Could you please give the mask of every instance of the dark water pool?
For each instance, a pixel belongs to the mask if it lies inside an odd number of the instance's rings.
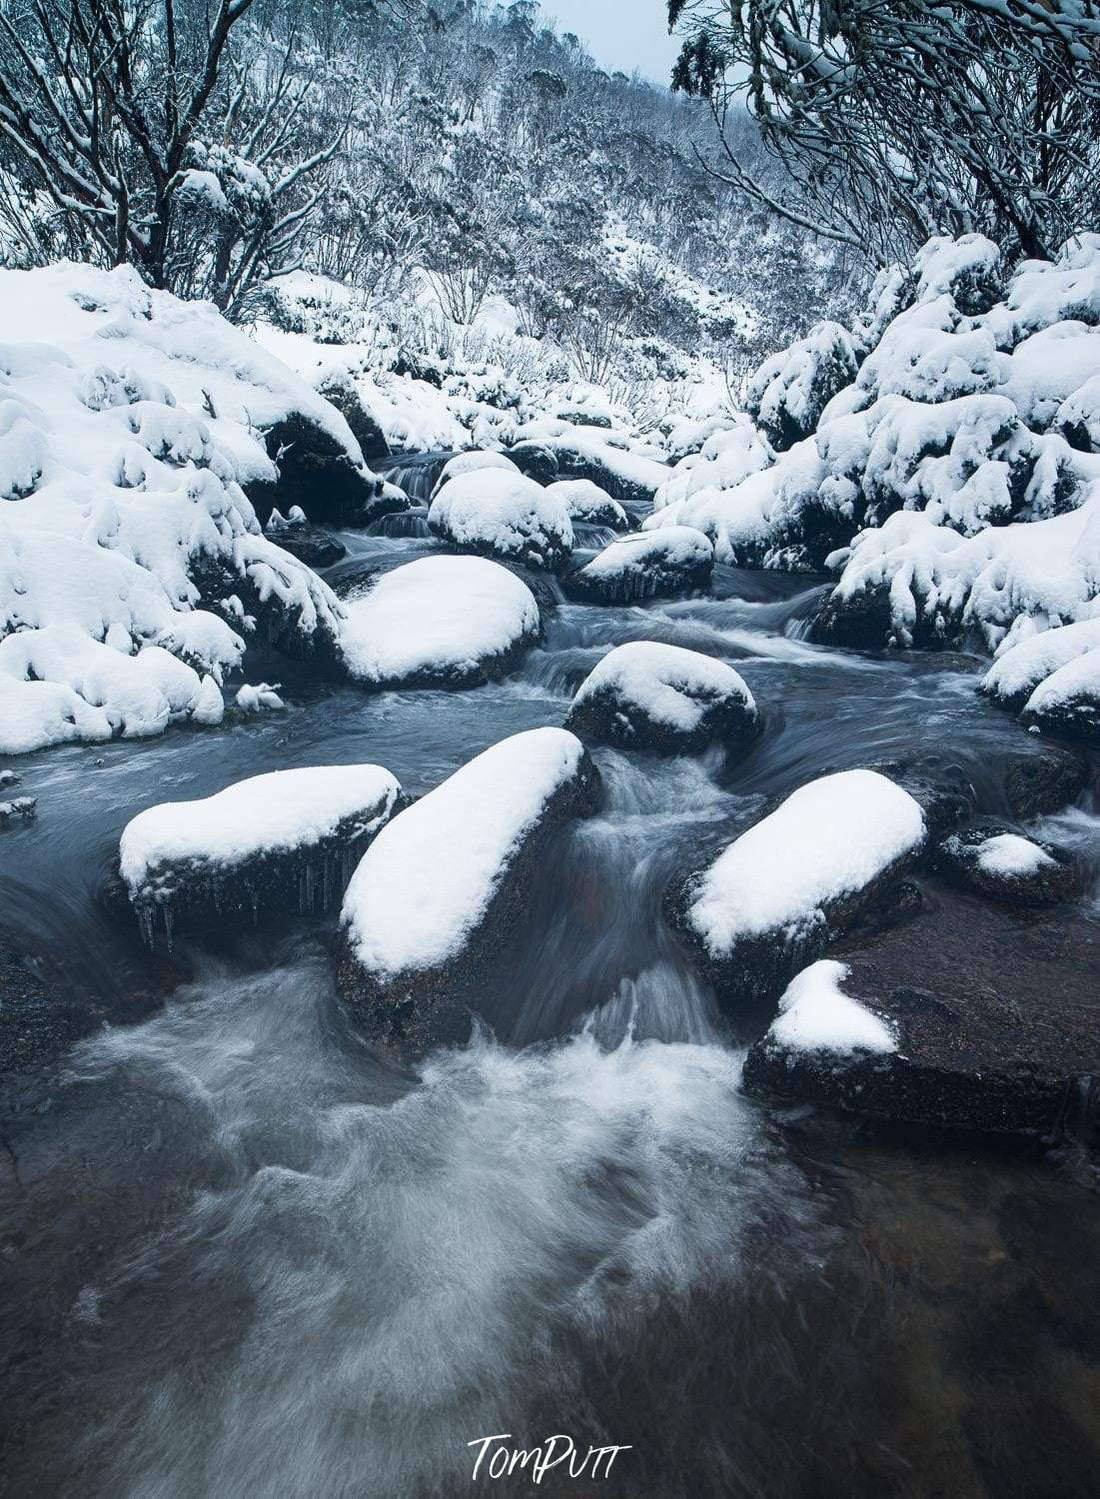
[[[553,1433],[628,1446],[599,1490],[622,1495],[1082,1494],[1094,1491],[1100,1456],[1100,1210],[1090,1158],[1077,1149],[1051,1156],[877,1133],[806,1111],[775,1114],[739,1092],[745,1035],[724,1023],[660,918],[661,892],[676,869],[777,795],[824,771],[921,753],[969,778],[985,811],[1002,812],[999,765],[1034,742],[975,694],[979,663],[963,657],[870,659],[815,647],[800,637],[816,588],[805,580],[726,571],[708,599],[605,611],[559,602],[547,612],[546,639],[510,680],[471,692],[364,695],[274,663],[289,709],[217,732],[59,751],[24,761],[22,790],[39,798],[38,821],[2,836],[3,927],[18,934],[62,996],[66,1024],[22,1040],[3,1140],[6,1487],[13,1494],[372,1496],[577,1490],[559,1467],[536,1489],[520,1477],[471,1485],[472,1441],[501,1432],[528,1448]],[[766,731],[746,760],[671,760],[598,751],[608,805],[548,859],[498,989],[484,997],[488,1028],[465,1050],[434,1055],[418,1081],[377,1062],[346,1022],[329,980],[327,923],[267,923],[235,942],[153,955],[98,900],[122,826],[147,804],[209,794],[245,774],[298,765],[377,760],[418,793],[506,734],[563,719],[572,690],[610,644],[644,637],[721,655],[741,669],[766,714]],[[333,576],[421,554],[424,536],[346,536],[352,554]],[[1080,810],[1063,820],[1065,835],[1092,844],[1097,820]],[[415,463],[397,480],[424,487]]]

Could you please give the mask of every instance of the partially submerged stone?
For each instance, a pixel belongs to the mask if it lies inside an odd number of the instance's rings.
[[[367,1035],[385,1050],[409,1057],[434,1045],[467,1039],[488,964],[524,914],[527,890],[551,836],[568,821],[596,810],[600,781],[588,753],[576,737],[563,729],[541,728],[514,735],[482,753],[393,820],[367,852],[352,877],[343,903],[338,985]]]
[[[918,918],[840,953],[845,972],[834,976],[843,995],[875,1018],[895,1042],[892,1049],[852,1046],[842,1049],[803,1044],[784,1031],[782,1016],[748,1054],[743,1083],[749,1093],[800,1103],[811,1102],[882,1120],[959,1129],[1052,1137],[1073,1126],[1095,1127],[1098,1111],[1094,1079],[1100,1071],[1100,994],[1094,978],[1100,967],[1100,935],[1095,921],[1073,906],[1043,914],[1041,921],[964,894],[935,892]]]
[[[360,854],[401,805],[401,788],[395,777],[381,766],[367,765],[309,767],[273,772],[240,781],[205,799],[157,804],[128,822],[120,841],[119,874],[148,942],[161,933],[170,941],[174,933],[254,923],[262,916],[288,912],[305,914],[331,909],[340,897]]]
[[[612,542],[588,562],[565,577],[562,584],[570,596],[586,602],[623,605],[650,598],[682,595],[705,589],[709,583],[714,564],[714,547],[703,533],[688,527],[671,526],[655,531],[638,533],[622,537]]]
[[[754,698],[740,675],[730,665],[693,651],[655,642],[632,642],[612,649],[594,668],[575,695],[565,726],[587,741],[670,754],[697,752],[713,741],[746,745],[757,732],[759,717]]]
[[[927,833],[924,811],[912,795],[876,771],[857,769],[819,778],[795,791],[773,813],[736,838],[714,861],[676,885],[669,895],[668,914],[724,1000],[732,1004],[774,998],[798,969],[818,956],[897,882],[924,849]]]
[[[433,535],[457,549],[552,571],[567,561],[574,541],[571,522],[564,502],[518,472],[491,466],[460,474],[444,483],[433,498],[428,515],[428,525]]]
[[[407,563],[376,578],[367,593],[346,603],[346,617],[341,642],[350,675],[356,681],[380,689],[417,686],[469,687],[504,674],[540,636],[540,611],[530,588],[505,567],[477,556],[431,556]]]
[[[1083,883],[1082,871],[1075,858],[1064,851],[1024,836],[1012,828],[992,824],[964,829],[951,834],[941,842],[937,851],[937,862],[949,879],[986,897],[1024,906],[1045,906],[1069,899],[1079,892]]]
[[[618,531],[629,531],[631,522],[622,504],[599,485],[588,479],[558,480],[547,487],[548,492],[562,499],[567,506],[572,522],[591,525],[606,526]]]

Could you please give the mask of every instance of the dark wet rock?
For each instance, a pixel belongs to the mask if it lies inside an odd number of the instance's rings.
[[[357,389],[349,378],[333,377],[319,387],[319,393],[337,409],[347,422],[368,464],[384,463],[391,455],[391,451],[381,427],[377,420],[365,405]]]
[[[850,968],[842,989],[888,1023],[897,1037],[897,1052],[883,1054],[793,1049],[768,1034],[751,1049],[743,1075],[746,1091],[787,1101],[812,1102],[880,1119],[959,1129],[1045,1136],[1096,1123],[1100,1113],[1100,992],[1094,978],[1100,967],[1100,927],[1074,906],[1033,915],[938,887],[917,920],[895,927],[861,947],[840,947],[836,955]]]
[[[526,919],[531,888],[553,841],[569,821],[595,813],[600,801],[600,780],[590,756],[574,735],[547,727],[512,736],[484,752],[395,819],[360,862],[344,899],[336,981],[365,1035],[382,1051],[408,1061],[437,1045],[465,1042],[490,982]],[[486,859],[486,838],[494,856]]]
[[[329,531],[307,523],[274,525],[270,519],[265,532],[276,544],[311,568],[323,568],[334,564],[346,556],[347,550],[343,543]]]
[[[254,636],[290,658],[308,663],[320,675],[342,679],[347,673],[339,642],[339,620],[314,591],[307,602],[302,595],[310,588],[328,593],[321,581],[308,574],[305,589],[301,575],[303,564],[287,556],[287,567],[300,575],[296,578],[288,570],[283,591],[262,586],[247,565],[241,571],[229,566],[225,560],[204,554],[191,564],[191,577],[206,607],[223,615],[234,629],[240,630],[246,616],[255,621]],[[263,561],[268,565],[274,561],[269,550]]]
[[[586,602],[613,605],[630,604],[646,598],[681,596],[705,589],[709,583],[714,564],[713,546],[704,534],[689,527],[671,526],[648,532],[640,532],[614,540],[593,558],[562,578],[562,585],[569,597]]]
[[[759,729],[759,715],[752,694],[738,673],[725,663],[689,650],[653,642],[633,642],[617,647],[601,660],[578,689],[565,725],[585,741],[666,754],[696,753],[714,741],[743,746],[753,741]]]
[[[1037,751],[1012,760],[1005,771],[1004,786],[1006,800],[1013,816],[1022,821],[1051,814],[1076,801],[1089,784],[1089,766],[1083,755],[1063,747],[1045,746]]]
[[[969,820],[976,810],[977,800],[975,789],[963,767],[944,758],[924,755],[872,761],[870,767],[888,777],[908,792],[920,805],[924,813],[930,843],[939,840],[962,822]]]
[[[889,584],[881,584],[843,595],[836,590],[825,596],[811,622],[810,638],[820,643],[858,650],[880,650],[900,645],[925,650],[951,649],[963,644],[958,619],[942,610],[930,617],[921,609],[921,600],[917,600],[917,617],[908,625],[909,637],[907,641],[899,641],[891,609]]]
[[[336,438],[305,413],[295,412],[264,433],[268,453],[280,470],[276,481],[256,481],[245,488],[261,522],[266,522],[275,507],[286,513],[294,505],[304,508],[315,521],[348,525],[366,524],[363,518],[371,502],[379,497],[383,483],[361,462],[357,462]]]
[[[157,938],[257,923],[261,917],[283,914],[315,914],[336,907],[358,860],[372,840],[404,803],[399,782],[380,766],[363,765],[314,767],[274,772],[241,781],[206,799],[156,805],[131,820],[121,836],[117,886],[106,891],[109,904],[125,894],[150,945]]]
[[[1084,872],[1075,856],[1048,843],[1027,838],[1020,831],[1005,824],[991,822],[966,828],[947,836],[936,849],[936,864],[946,878],[982,896],[1024,906],[1042,906],[1060,903],[1080,893],[1084,883]]]
[[[9,826],[29,822],[35,818],[37,799],[28,795],[6,800],[0,800],[0,829]]]
[[[909,793],[876,771],[859,769],[818,778],[785,799],[775,811],[740,835],[707,865],[673,884],[666,897],[666,914],[724,1003],[732,1008],[775,999],[798,970],[824,953],[869,912],[889,913],[892,889],[914,866],[926,846],[927,826],[922,807]]]

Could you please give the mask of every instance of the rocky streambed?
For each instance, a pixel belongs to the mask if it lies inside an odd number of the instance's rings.
[[[17,1493],[456,1494],[471,1486],[467,1444],[492,1432],[629,1444],[604,1488],[620,1494],[1086,1493],[1100,1452],[1094,1385],[1100,1356],[1100,1206],[1089,1148],[1097,1056],[1097,770],[1087,753],[1031,733],[977,690],[984,664],[965,655],[862,655],[805,639],[823,590],[815,581],[715,567],[705,596],[593,603],[517,566],[542,619],[536,640],[516,599],[523,648],[461,692],[429,685],[365,692],[272,657],[256,664],[287,706],[221,729],[23,757],[9,795],[36,797],[36,813],[2,828],[3,1141],[6,1470]],[[398,1046],[379,1046],[360,1010],[387,998],[377,972],[351,966],[338,895],[310,884],[308,900],[266,899],[282,865],[261,838],[264,880],[173,929],[129,911],[114,874],[123,829],[154,804],[204,801],[260,772],[376,764],[392,778],[333,811],[316,842],[341,888],[351,871],[327,839],[357,837],[371,962],[392,961],[400,919],[421,922],[420,950],[451,938],[429,919],[503,817],[508,757],[488,763],[466,817],[439,790],[478,755],[538,730],[549,819],[509,802],[524,854],[462,977],[464,1025],[434,1036],[403,981]],[[793,829],[790,855],[760,874],[784,901],[810,901],[793,947],[747,911],[737,932],[700,927],[701,878],[767,817]],[[415,505],[338,538],[346,553],[326,575],[349,598],[363,579],[439,552],[421,511],[446,454],[391,469]],[[886,1047],[821,1046],[821,1010],[782,1001],[791,972],[815,960]],[[821,852],[846,878],[839,901],[805,885],[804,835],[814,818]],[[634,648],[596,681],[598,710],[572,717],[587,751],[568,748],[574,695],[612,646]],[[875,857],[845,802],[885,782]],[[843,783],[821,810],[791,797],[828,776]],[[679,731],[655,733],[653,712],[673,691]],[[416,812],[411,859],[393,835]],[[578,544],[614,535],[577,523]],[[679,651],[719,664],[692,674]],[[163,895],[175,877],[147,859]],[[286,874],[305,891],[307,857]],[[676,649],[639,658],[637,641]],[[729,978],[746,961],[760,982]]]

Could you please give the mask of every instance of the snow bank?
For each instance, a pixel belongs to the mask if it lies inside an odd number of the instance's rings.
[[[428,514],[428,524],[433,533],[458,549],[484,553],[541,567],[556,568],[566,560],[573,545],[573,530],[565,502],[519,473],[489,467],[450,479],[435,495]]]
[[[510,663],[521,650],[537,638],[541,627],[538,605],[528,587],[505,567],[479,557],[435,556],[407,563],[379,577],[365,596],[347,603],[341,646],[351,674],[358,681],[381,688],[409,685],[473,685]]]
[[[568,592],[576,597],[598,603],[625,604],[645,598],[689,592],[707,586],[714,563],[714,548],[703,532],[684,526],[667,526],[658,530],[625,536],[613,541],[582,567],[570,573],[563,581]]]
[[[632,642],[612,649],[589,674],[575,695],[566,726],[585,739],[674,753],[697,749],[717,738],[748,740],[755,731],[758,717],[754,698],[739,674],[725,663],[690,650],[654,642]]]
[[[830,960],[818,960],[795,976],[779,1000],[780,1013],[768,1030],[766,1041],[792,1051],[848,1053],[863,1051],[885,1054],[897,1051],[897,1040],[891,1027],[866,1006],[843,992],[841,985],[850,972],[845,964]]]
[[[24,645],[6,650],[1,691],[10,740],[24,750],[66,739],[103,739],[114,733],[152,733],[192,713],[205,675],[217,686],[239,665],[247,632],[259,626],[287,649],[332,659],[341,608],[323,582],[263,535],[243,486],[274,485],[280,475],[265,446],[263,432],[289,420],[303,421],[364,482],[370,478],[346,421],[308,386],[206,304],[187,304],[144,287],[134,272],[64,264],[33,272],[0,271],[0,548],[0,637],[32,635]],[[165,664],[164,652],[188,664],[178,669]]]

